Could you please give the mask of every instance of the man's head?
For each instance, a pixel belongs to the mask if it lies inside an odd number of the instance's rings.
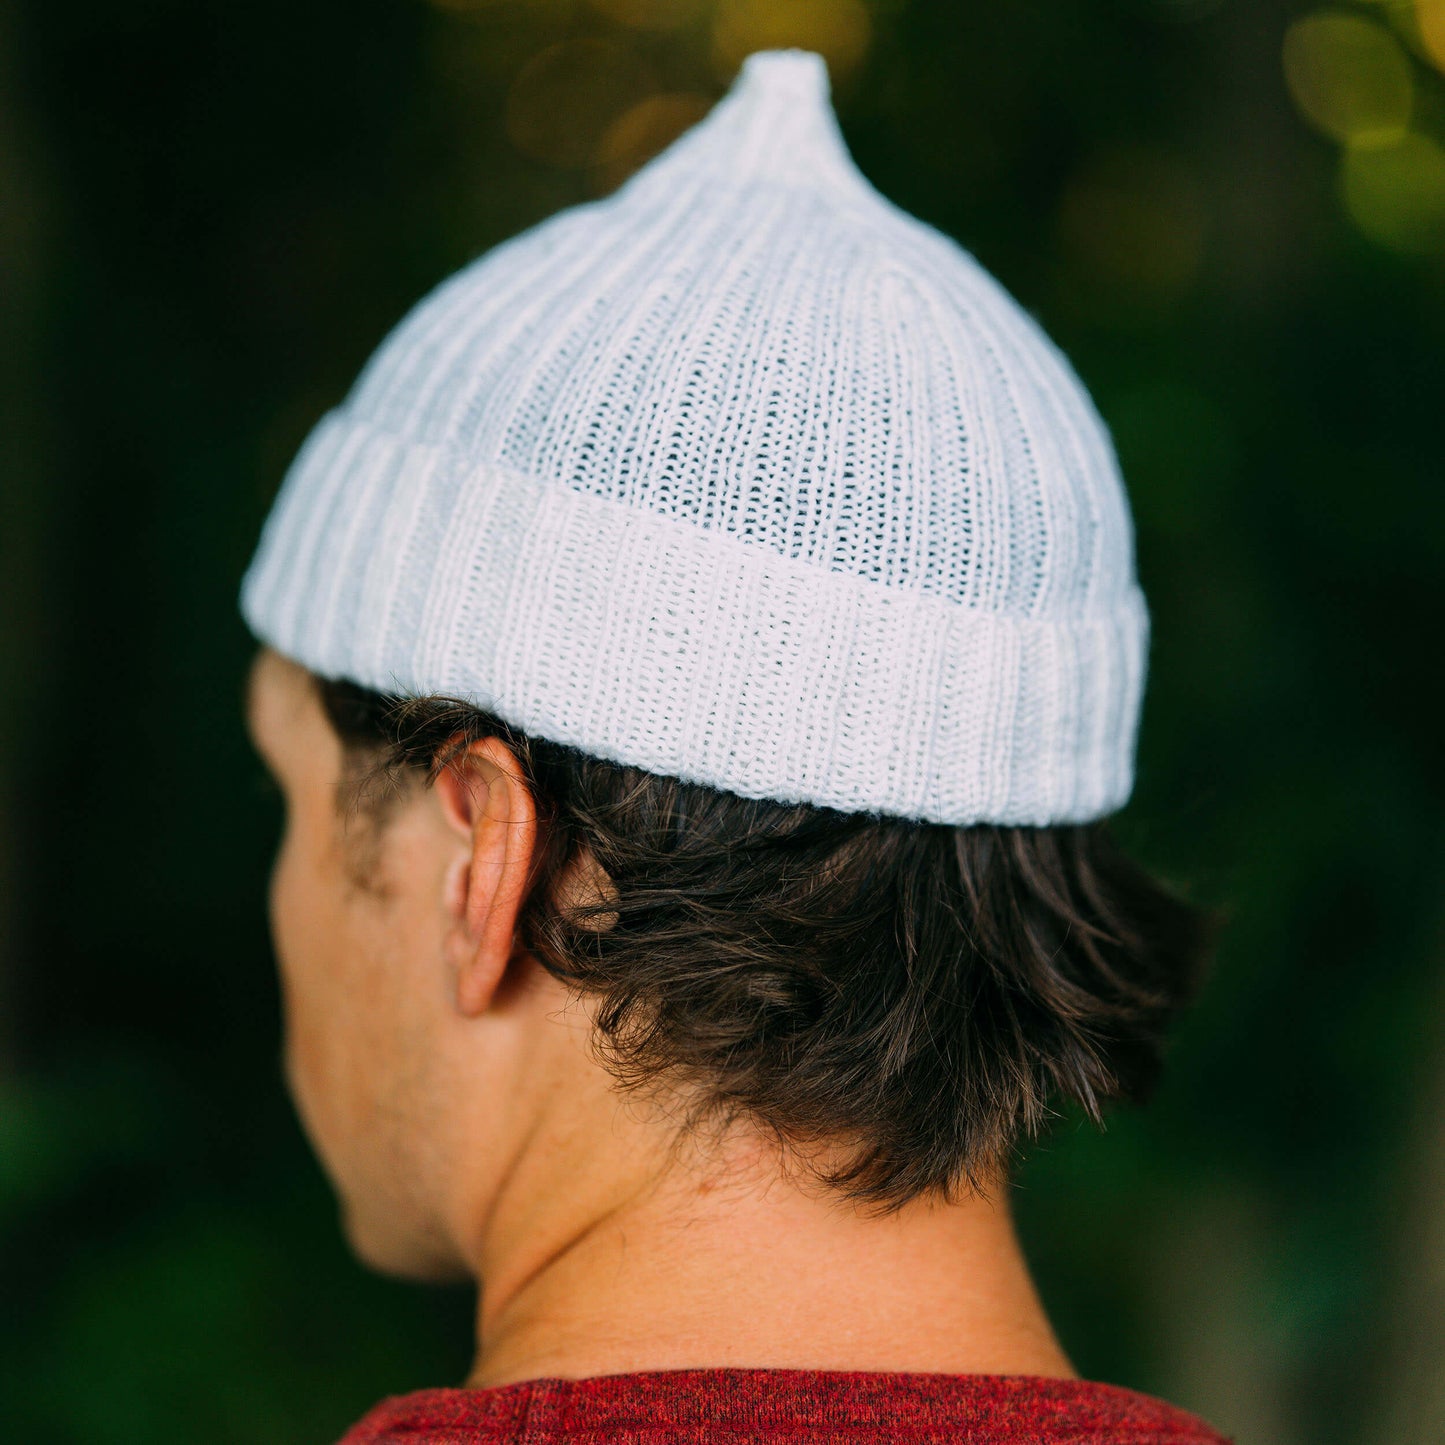
[[[321,679],[267,648],[253,666],[247,712],[254,741],[285,797],[287,822],[272,881],[272,924],[285,993],[287,1074],[304,1123],[341,1196],[354,1246],[378,1268],[426,1278],[466,1272],[470,1229],[525,1149],[567,1149],[607,1169],[609,1135],[621,1179],[626,1155],[676,1163],[679,1144],[704,1138],[770,1140],[793,1175],[879,1211],[993,1182],[1005,1173],[1016,1141],[1041,1127],[1053,1102],[1073,1100],[1093,1114],[1107,1097],[1141,1097],[1155,1077],[1166,1024],[1194,987],[1204,944],[1199,916],[1117,854],[1102,824],[1051,829],[967,828],[748,799],[596,759],[528,736],[480,710],[438,699],[403,702]],[[621,1097],[662,1108],[619,1110]]]
[[[1055,1101],[1138,1096],[1156,1072],[1163,1028],[1194,982],[1200,942],[1197,916],[1116,853],[1103,820],[1129,796],[1149,633],[1126,497],[1109,437],[1080,380],[1031,317],[960,247],[880,198],[846,154],[818,55],[756,54],[714,112],[610,197],[562,213],[478,260],[423,300],[378,350],[345,403],[321,421],[290,471],[241,590],[244,616],[265,644],[252,701],[257,735],[293,803],[273,903],[291,1022],[288,1056],[299,1103],[368,1257],[405,1272],[447,1272],[469,1257],[457,1200],[485,1209],[510,1173],[570,1132],[576,1157],[608,1170],[615,1130],[648,1156],[668,1140],[759,1141],[800,1177],[874,1210],[994,1182]],[[644,1125],[620,1098],[657,1105]]]

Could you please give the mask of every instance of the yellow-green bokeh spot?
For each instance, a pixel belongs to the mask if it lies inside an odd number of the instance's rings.
[[[1428,137],[1410,133],[1392,146],[1350,146],[1343,157],[1340,184],[1345,205],[1354,222],[1371,238],[1397,251],[1426,252],[1445,249],[1445,149]]]
[[[1286,32],[1283,50],[1284,74],[1293,100],[1308,120],[1326,134],[1350,146],[1387,145],[1400,140],[1410,128],[1415,82],[1410,61],[1395,37],[1371,18],[1326,10],[1295,21]]]

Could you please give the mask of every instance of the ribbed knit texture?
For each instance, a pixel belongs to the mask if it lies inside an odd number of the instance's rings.
[[[1119,808],[1130,794],[1149,620],[1134,574],[1132,525],[1112,446],[1081,382],[1041,329],[962,248],[880,197],[853,165],[834,122],[822,59],[796,51],[754,54],[715,111],[607,199],[566,210],[472,263],[420,303],[375,353],[344,405],[322,420],[291,468],[242,587],[242,610],[255,635],[315,671],[392,692],[462,696],[530,732],[605,758],[743,794],[954,823],[1046,824],[1089,820]]]

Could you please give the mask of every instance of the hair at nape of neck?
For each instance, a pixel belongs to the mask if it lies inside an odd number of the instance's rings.
[[[744,1117],[806,1164],[816,1179],[868,1210],[886,1214],[921,1196],[949,1200],[1004,1179],[1020,1142],[1038,1136],[1059,1105],[1075,1104],[1098,1123],[1107,1100],[1143,1101],[1159,1076],[1168,1026],[1198,991],[1219,920],[1157,881],[1118,848],[1105,821],[1060,826],[953,825],[745,797],[614,763],[526,733],[471,705],[446,698],[403,699],[317,678],[322,705],[348,756],[344,805],[381,816],[395,788],[422,785],[473,739],[495,734],[513,750],[548,828],[518,932],[522,943],[549,971],[592,1000],[600,1055],[620,1085],[634,1091],[665,1084],[686,1102],[679,1125],[691,1134]],[[599,882],[590,899],[558,901],[555,882],[581,859]]]

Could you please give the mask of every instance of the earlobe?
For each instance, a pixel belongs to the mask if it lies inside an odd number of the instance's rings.
[[[447,960],[455,975],[457,1009],[468,1018],[480,1015],[489,1006],[512,956],[517,925],[525,898],[536,842],[537,829],[535,803],[514,755],[498,737],[487,737],[473,743],[438,776],[436,788],[447,822],[463,837],[465,851],[447,871],[445,904],[451,921],[446,941]]]

